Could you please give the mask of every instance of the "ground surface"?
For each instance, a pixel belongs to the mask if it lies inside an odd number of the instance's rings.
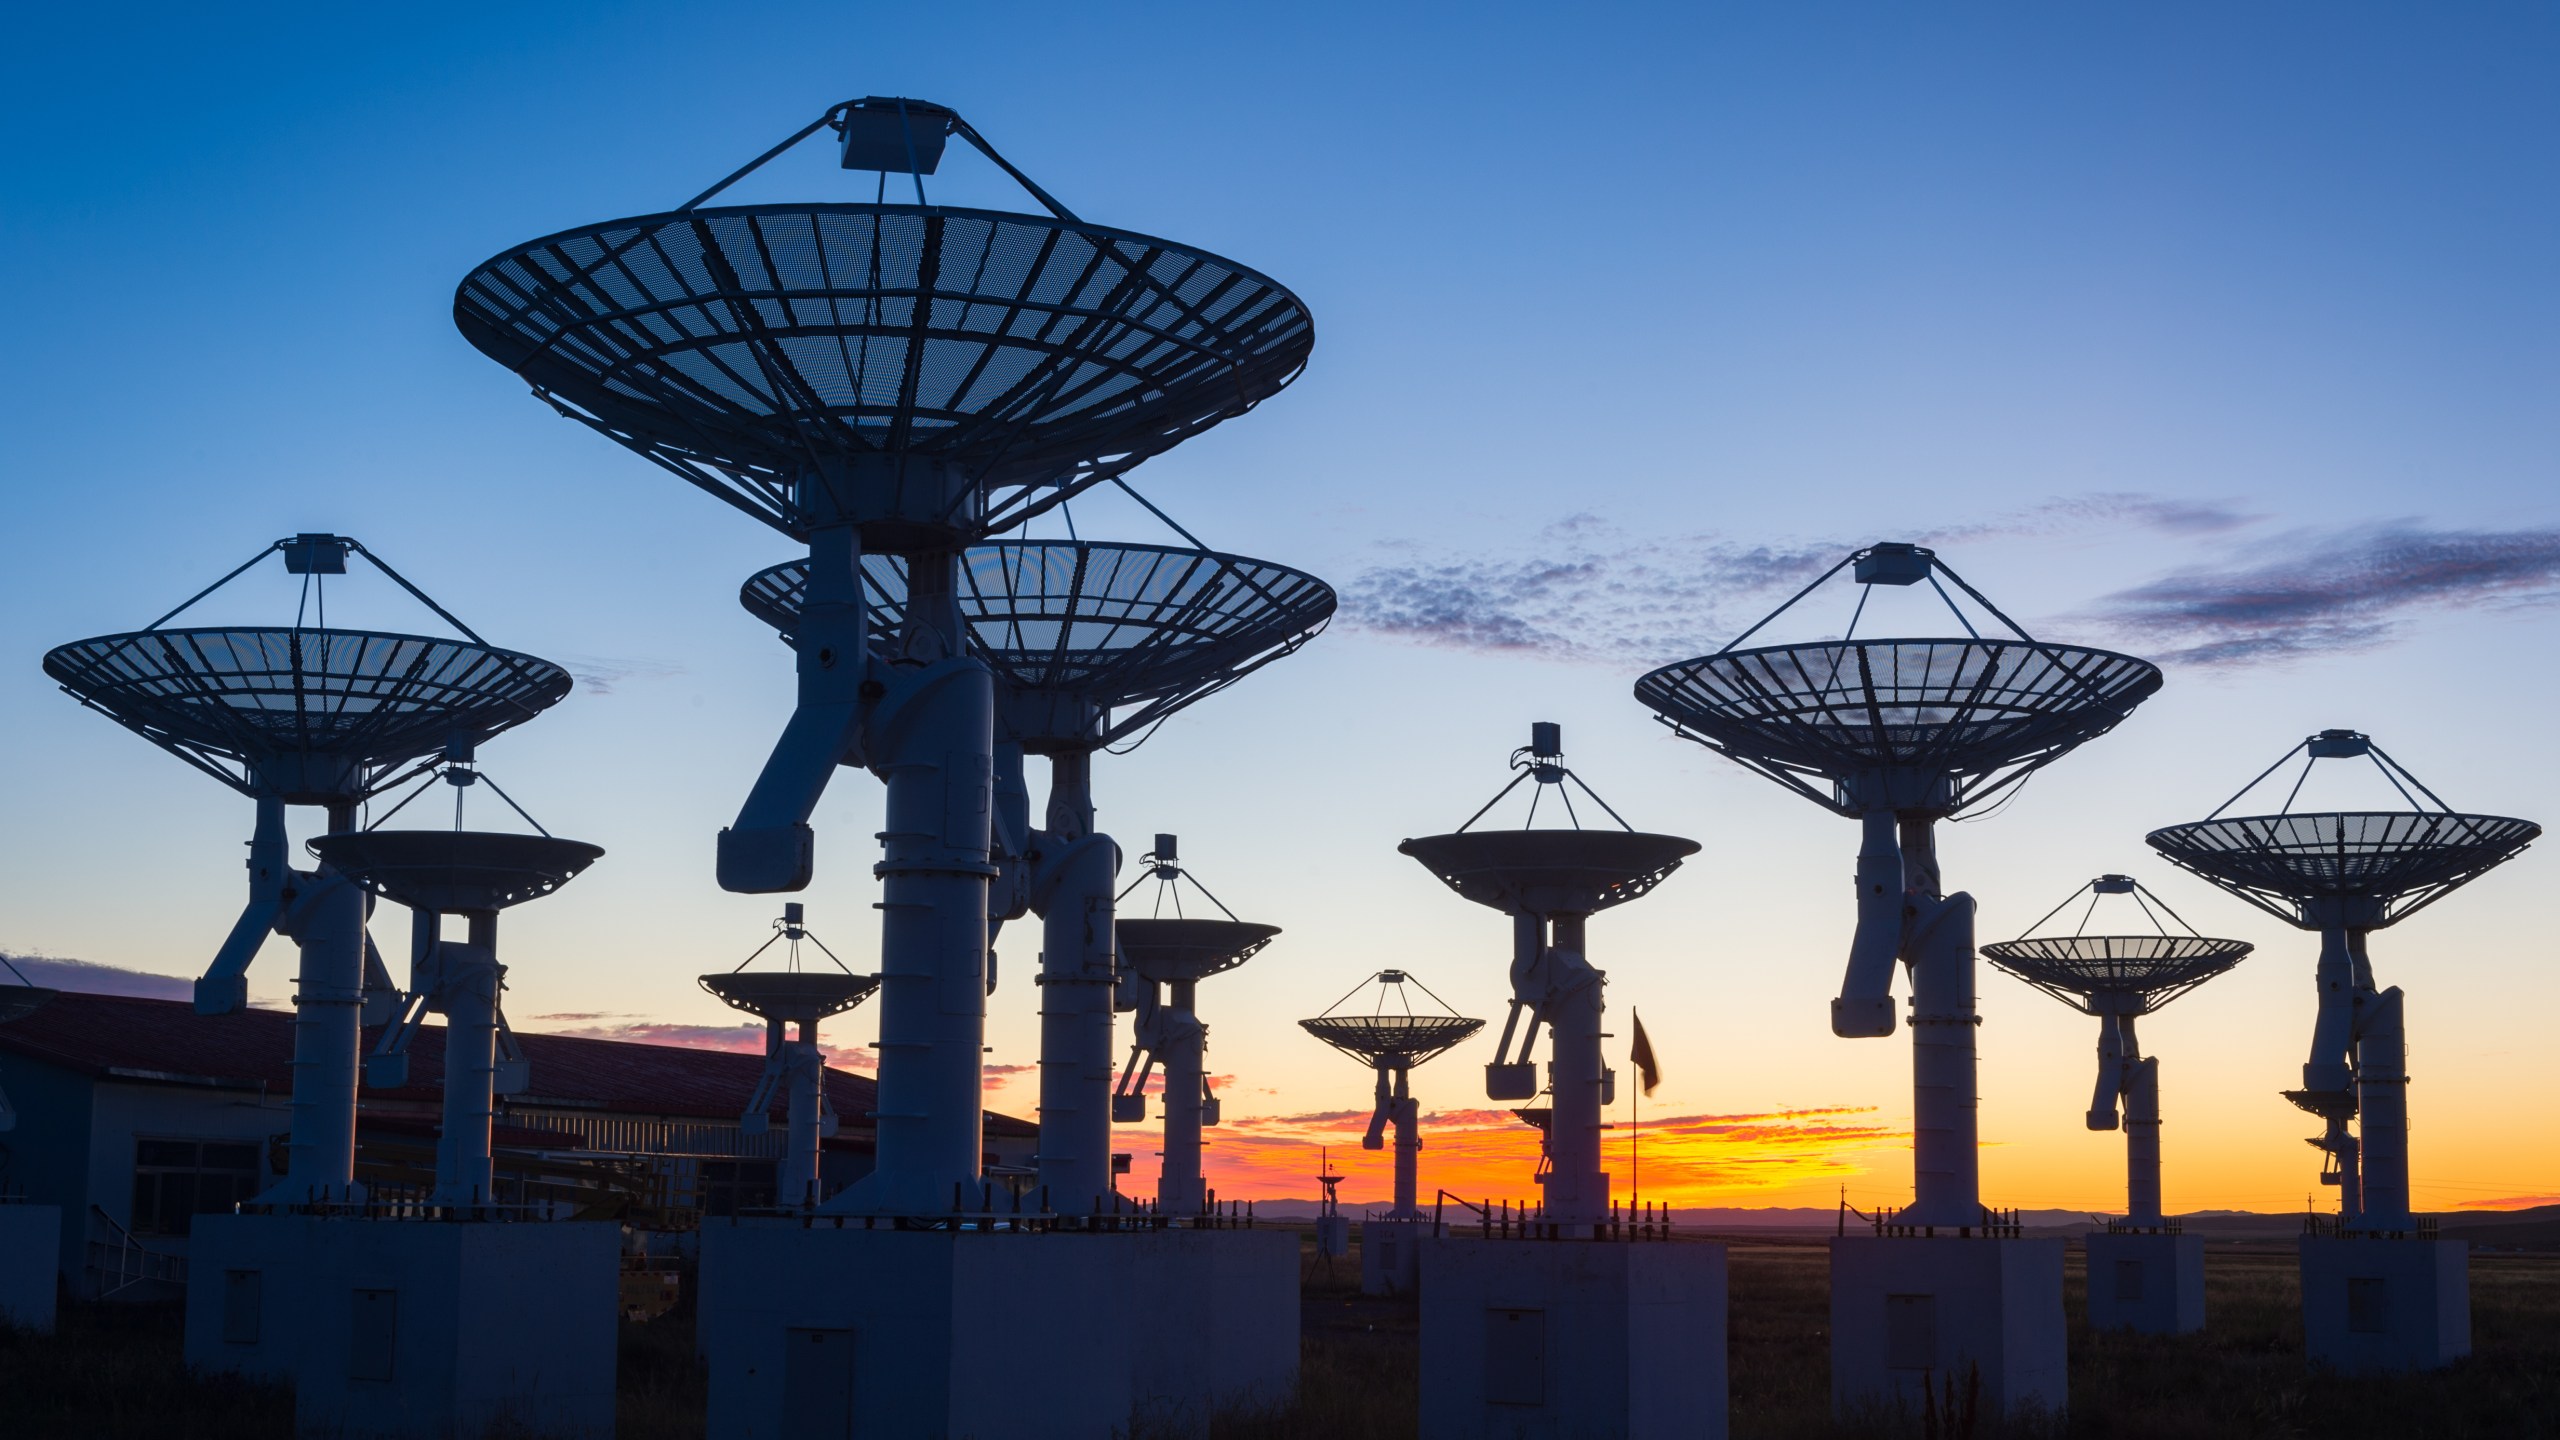
[[[2216,1245],[2208,1252],[2209,1331],[2183,1340],[2095,1335],[2078,1325],[2081,1274],[2075,1252],[2069,1273],[2072,1414],[2056,1428],[1976,1427],[1973,1440],[2030,1434],[2097,1440],[2487,1440],[2560,1435],[2560,1252],[2476,1252],[2472,1262],[2475,1356],[2446,1373],[2389,1379],[2313,1381],[2303,1366],[2290,1245]],[[290,1435],[291,1400],[279,1389],[186,1377],[180,1365],[180,1324],[174,1308],[70,1307],[52,1338],[0,1332],[0,1435],[10,1440],[275,1440]],[[1895,1426],[1836,1427],[1827,1416],[1826,1254],[1818,1240],[1734,1239],[1731,1254],[1732,1433],[1736,1440],[1883,1439]],[[1311,1266],[1304,1294],[1304,1363],[1300,1399],[1284,1412],[1225,1418],[1216,1440],[1402,1440],[1415,1434],[1417,1319],[1411,1304],[1359,1296],[1356,1254],[1327,1272]],[[625,1333],[621,1367],[620,1440],[695,1440],[703,1434],[703,1383],[693,1359],[689,1306]]]

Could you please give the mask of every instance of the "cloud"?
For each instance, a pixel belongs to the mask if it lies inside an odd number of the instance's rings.
[[[2254,543],[2225,563],[2189,567],[2104,598],[2087,617],[2151,658],[2208,666],[2280,663],[2328,653],[2369,649],[2400,637],[2408,621],[2435,611],[2546,606],[2560,599],[2560,529],[2441,530],[2404,520],[2328,532],[2298,531]]]
[[[656,680],[685,673],[685,666],[672,662],[635,658],[570,655],[558,657],[557,661],[586,692],[595,695],[611,695],[620,683],[629,680]]]
[[[33,986],[77,993],[189,1001],[193,995],[193,982],[188,978],[156,974],[108,964],[59,957],[4,954],[0,958]],[[8,978],[5,970],[0,970],[0,984]]]
[[[571,1012],[535,1017],[539,1020],[602,1020],[612,1022],[587,1024],[543,1032],[578,1037],[755,1054],[764,1053],[768,1027],[752,1022],[730,1025],[717,1025],[629,1020],[605,1015]],[[848,1071],[876,1071],[877,1059],[866,1047],[822,1044],[821,1048],[830,1067]]]
[[[1406,541],[1381,545],[1387,557],[1341,587],[1343,623],[1375,634],[1419,644],[1608,664],[1658,663],[1708,651],[1874,537],[1752,544],[1716,535],[1636,536],[1598,517],[1576,513],[1545,528],[1526,555],[1432,557]],[[2252,524],[2259,518],[2222,502],[2189,501],[2132,493],[2105,493],[2053,499],[2005,516],[1910,537],[1925,545],[2130,529],[2186,538],[2223,534]]]

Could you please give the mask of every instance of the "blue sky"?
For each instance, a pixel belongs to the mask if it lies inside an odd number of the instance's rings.
[[[1129,839],[1172,829],[1222,898],[1289,931],[1263,958],[1206,989],[1216,1069],[1272,1114],[1363,1106],[1362,1077],[1273,1017],[1314,1012],[1378,965],[1409,964],[1450,999],[1496,1014],[1500,922],[1439,893],[1393,842],[1464,819],[1531,718],[1559,718],[1583,773],[1639,824],[1698,836],[1707,849],[1657,897],[1593,928],[1617,1000],[1640,1004],[1689,1109],[1907,1102],[1902,1048],[1829,1038],[1855,828],[1664,735],[1626,696],[1640,670],[1717,644],[1782,599],[1805,564],[1872,538],[1925,538],[2038,632],[2177,659],[2158,700],[1947,847],[1950,880],[1983,896],[1985,940],[2013,932],[2095,871],[2145,867],[2143,831],[2203,813],[2309,729],[2364,727],[2456,804],[2546,818],[2560,811],[2542,730],[2560,579],[2560,289],[2560,18],[2540,6],[1688,6],[732,6],[54,7],[18,15],[0,70],[0,255],[15,278],[0,355],[0,505],[18,550],[0,574],[0,809],[0,946],[185,974],[233,914],[248,807],[54,692],[35,662],[52,643],[141,624],[278,534],[324,528],[358,535],[494,640],[561,660],[588,680],[555,714],[487,750],[488,767],[551,828],[608,846],[604,863],[510,925],[514,1013],[722,1023],[688,978],[753,948],[772,907],[710,885],[709,854],[789,705],[788,657],[733,603],[737,581],[790,546],[537,404],[451,329],[452,286],[487,254],[573,223],[672,206],[844,96],[901,92],[955,104],[1013,160],[1084,216],[1217,249],[1292,285],[1318,318],[1309,371],[1266,407],[1142,468],[1137,483],[1210,543],[1314,570],[1347,597],[1332,633],[1098,769],[1103,822]],[[2526,1081],[2555,985],[2539,850],[2375,945],[2386,980],[2410,985],[2422,1181],[2560,1193],[2560,1157],[2501,1160],[2478,1112]],[[2279,1088],[2308,1040],[2310,948],[2245,909],[2151,865],[2143,873],[2199,924],[2267,942],[2266,953],[2156,1022],[2177,1145],[2210,1151],[2235,1203],[2280,1204],[2308,1175]],[[2116,1185],[2112,1144],[2077,1132],[2089,1038],[2068,1011],[1985,973],[1986,1162],[2000,1203],[2099,1203]],[[812,922],[848,955],[867,949],[876,788],[850,775],[825,801]],[[759,175],[737,198],[854,198],[815,146]],[[1001,177],[955,151],[935,199],[1018,206]],[[998,1061],[1031,1059],[1030,987],[996,996]],[[332,614],[409,628],[424,618],[358,576]],[[263,571],[207,619],[280,618],[292,593]],[[1079,506],[1083,533],[1166,538],[1132,507]],[[1450,1105],[1474,1102],[1465,1051],[1428,1076]],[[1847,602],[1816,599],[1792,639],[1837,628]],[[281,945],[252,974],[260,994],[289,988]]]

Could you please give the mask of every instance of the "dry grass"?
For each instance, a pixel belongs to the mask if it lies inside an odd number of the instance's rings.
[[[1981,1426],[1970,1440],[2361,1440],[2497,1440],[2560,1435],[2560,1254],[2481,1253],[2472,1258],[2475,1355],[2442,1374],[2313,1382],[2302,1361],[2293,1253],[2289,1245],[2215,1245],[2208,1254],[2209,1332],[2179,1339],[2091,1333],[2075,1319],[2071,1341],[2071,1415],[2056,1427]],[[291,1399],[281,1388],[186,1376],[180,1362],[180,1319],[174,1308],[69,1306],[54,1337],[0,1332],[0,1435],[12,1440],[270,1440],[291,1434]],[[1919,1425],[1835,1425],[1828,1416],[1827,1255],[1820,1243],[1741,1239],[1731,1249],[1731,1415],[1734,1440],[1871,1440],[1920,1435]],[[1288,1407],[1219,1417],[1215,1440],[1406,1440],[1417,1432],[1418,1317],[1413,1304],[1359,1296],[1357,1253],[1305,1284],[1301,1392]],[[618,1432],[622,1440],[691,1440],[704,1434],[704,1388],[688,1305],[647,1325],[623,1327]],[[2068,1310],[2081,1313],[2081,1273],[2076,1252],[2068,1269]]]

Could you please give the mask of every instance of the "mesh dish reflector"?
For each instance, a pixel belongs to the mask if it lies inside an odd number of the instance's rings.
[[[357,832],[317,837],[308,843],[312,853],[368,891],[409,908],[442,912],[494,911],[550,894],[604,854],[600,846],[553,837],[494,832],[402,830]]]
[[[963,555],[958,600],[976,652],[1010,689],[1074,695],[1105,711],[1150,701],[1143,724],[1213,692],[1249,668],[1294,650],[1327,622],[1337,606],[1333,589],[1311,575],[1258,560],[1180,547],[1009,540],[970,547]],[[741,588],[741,605],[789,639],[798,626],[808,573],[807,561],[793,561],[757,573]],[[861,562],[874,639],[886,642],[904,619],[908,564],[903,556],[867,552]]]
[[[568,694],[571,679],[559,666],[530,656],[459,641],[395,634],[326,630],[186,629],[138,632],[70,642],[45,655],[44,670],[67,690],[157,742],[251,765],[283,756],[326,755],[376,767],[434,754],[454,739],[480,740],[533,717]]]
[[[1279,926],[1218,919],[1170,918],[1122,918],[1115,922],[1116,939],[1123,960],[1147,980],[1161,982],[1195,980],[1236,967],[1264,948],[1280,931]]]
[[[1298,1022],[1313,1036],[1363,1061],[1382,1068],[1409,1068],[1435,1057],[1482,1029],[1483,1020],[1447,1015],[1380,1014],[1372,1016],[1328,1016]]]
[[[792,483],[803,473],[882,454],[944,462],[983,487],[1071,490],[1125,469],[1277,393],[1302,367],[1314,341],[1310,312],[1282,286],[1232,261],[1163,240],[1050,217],[916,206],[807,204],[718,208],[617,220],[563,232],[502,253],[471,272],[456,293],[455,321],[470,343],[547,394],[583,411],[611,435],[783,530],[798,534]],[[990,504],[987,533],[1006,529],[1023,512]]]
[[[2402,812],[2332,812],[2225,818],[2163,828],[2146,837],[2149,844],[2170,861],[2299,924],[2303,922],[2287,907],[2327,898],[2371,899],[2383,903],[2383,924],[2402,917],[2512,857],[2540,835],[2541,826],[2518,818],[2406,810]]]
[[[700,987],[734,1008],[771,1020],[813,1022],[853,1008],[877,990],[880,977],[832,972],[736,971],[699,976]]]
[[[1651,889],[1701,847],[1687,838],[1638,832],[1566,830],[1473,831],[1405,840],[1398,849],[1421,862],[1461,897],[1510,913],[1587,913],[1635,899]]]
[[[1957,808],[2000,787],[1982,781],[2011,781],[2111,729],[2162,685],[2161,671],[2146,661],[2113,652],[2019,640],[1880,639],[1769,647],[1724,652],[1666,666],[1642,677],[1634,688],[1639,701],[1713,748],[1836,809],[1851,810],[1845,801],[1805,784],[1805,776],[1838,783],[1863,772],[1902,770],[1950,776],[1962,787]]]
[[[2038,988],[2067,1000],[2104,995],[2140,996],[2148,1010],[2239,964],[2254,948],[2246,942],[2189,936],[2153,935],[2043,937],[2000,942],[1979,947],[1981,956]]]

